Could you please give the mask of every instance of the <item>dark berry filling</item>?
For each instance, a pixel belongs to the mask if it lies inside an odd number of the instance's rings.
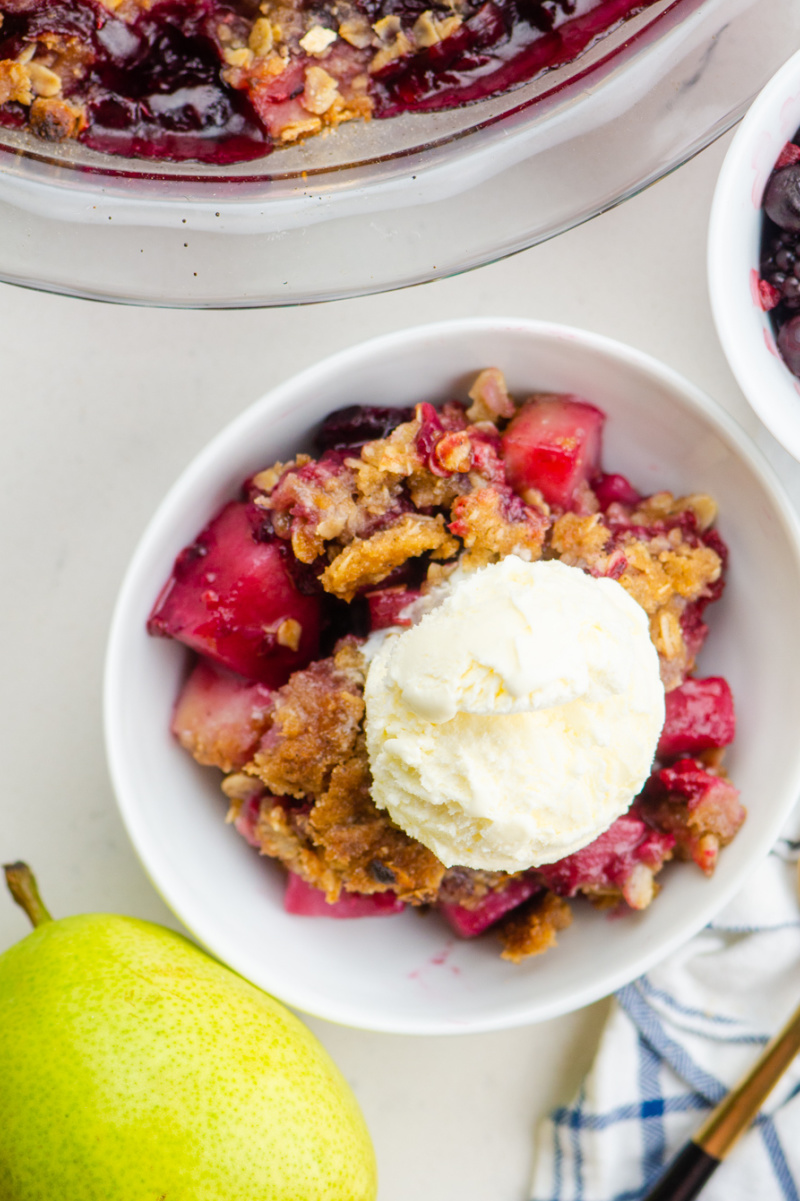
[[[76,40],[83,49],[75,80],[64,84],[63,95],[67,99],[79,93],[87,111],[88,125],[79,139],[94,150],[125,156],[224,163],[253,159],[268,152],[268,139],[244,91],[227,88],[220,76],[220,57],[210,33],[210,21],[219,20],[224,11],[209,2],[199,4],[186,0],[170,0],[142,13],[134,23],[126,23],[98,5],[60,1],[4,15],[0,59],[16,58],[26,45],[53,35]],[[21,124],[22,106],[14,103],[0,106],[0,124]]]
[[[391,408],[376,406],[353,405],[331,412],[325,419],[315,435],[315,445],[320,452],[358,448],[370,441],[385,437],[400,424],[413,419],[413,410],[409,408]]]
[[[487,0],[463,25],[455,35],[417,55],[392,62],[376,76],[377,116],[392,116],[404,112],[457,107],[507,90],[547,71],[571,61],[619,23],[650,5],[654,0],[552,0]],[[395,4],[391,3],[384,10],[410,16],[429,7],[428,3],[411,0]]]
[[[762,238],[759,287],[759,301],[764,310],[769,311],[779,350],[790,371],[800,379],[800,130],[793,141],[784,147],[765,191],[763,203],[764,215]]]
[[[29,128],[43,138],[55,141],[72,136],[93,149],[122,156],[226,164],[265,156],[280,141],[289,142],[318,131],[300,128],[318,108],[301,108],[307,67],[332,65],[333,75],[354,52],[339,39],[339,57],[310,59],[294,45],[279,72],[231,78],[221,26],[245,38],[265,6],[246,0],[161,0],[125,19],[96,0],[7,0],[0,8],[3,21],[0,37],[0,86],[0,125]],[[378,118],[405,112],[457,107],[502,92],[572,60],[624,20],[653,4],[656,0],[493,0],[466,2],[459,27],[431,45],[417,42],[378,68],[370,64],[366,104]],[[386,17],[398,17],[406,30],[423,14],[443,15],[426,0],[351,0],[350,9],[372,24]],[[61,83],[60,91],[26,91],[17,69],[35,49],[37,69],[54,70]],[[338,7],[298,0],[297,13],[333,31],[339,25]],[[299,131],[284,137],[281,131],[294,121]],[[356,65],[363,77],[370,54]],[[54,105],[37,97],[57,96]]]

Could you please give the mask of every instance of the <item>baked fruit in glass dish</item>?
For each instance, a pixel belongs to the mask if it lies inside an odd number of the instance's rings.
[[[736,732],[733,699],[725,679],[691,674],[708,631],[705,609],[723,593],[727,549],[714,526],[717,506],[708,495],[639,494],[632,482],[602,467],[603,412],[586,400],[570,395],[537,395],[518,404],[509,396],[501,370],[489,367],[476,377],[465,403],[419,404],[412,410],[357,406],[333,412],[316,431],[317,458],[304,454],[257,472],[180,554],[147,622],[150,633],[183,641],[198,656],[175,704],[172,733],[199,763],[222,770],[229,820],[249,843],[287,869],[285,906],[290,913],[343,919],[396,914],[407,906],[436,912],[461,938],[496,933],[504,957],[515,962],[548,949],[571,919],[572,899],[617,911],[646,909],[658,892],[658,874],[672,857],[691,860],[708,875],[746,817],[722,759]]]
[[[499,93],[573,60],[626,19],[658,2],[653,0],[438,0],[431,8],[421,0],[320,0],[312,5],[299,0],[53,0],[4,0],[0,7],[0,124],[27,129],[48,143],[77,139],[93,150],[125,156],[227,164],[254,159],[355,118],[391,117],[400,113],[457,107]]]

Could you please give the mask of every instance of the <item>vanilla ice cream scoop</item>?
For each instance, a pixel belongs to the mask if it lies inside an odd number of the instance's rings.
[[[510,555],[500,562],[459,578],[441,604],[410,629],[382,641],[370,663],[365,689],[367,743],[373,777],[373,799],[401,828],[432,850],[445,865],[513,871],[556,861],[588,844],[625,812],[647,779],[664,719],[664,692],[646,614],[617,581],[595,578],[557,561],[526,562]]]

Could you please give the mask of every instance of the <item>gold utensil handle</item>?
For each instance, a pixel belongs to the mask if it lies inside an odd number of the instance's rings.
[[[764,1100],[800,1050],[800,1008],[798,1008],[781,1031],[771,1040],[758,1060],[746,1076],[715,1108],[692,1140],[715,1159],[723,1159],[739,1137],[755,1118]]]
[[[748,1128],[757,1115],[763,1102],[800,1049],[800,1008],[798,1008],[780,1032],[771,1040],[747,1075],[713,1110],[698,1131],[669,1166],[662,1176],[642,1201],[692,1201],[742,1133]]]

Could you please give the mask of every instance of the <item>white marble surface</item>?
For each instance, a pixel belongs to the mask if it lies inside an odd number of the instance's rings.
[[[0,622],[7,638],[0,681],[0,719],[6,775],[0,814],[0,858],[25,858],[33,865],[53,913],[112,910],[175,924],[136,860],[118,817],[105,766],[100,714],[104,645],[115,593],[138,536],[174,476],[225,422],[294,370],[356,340],[422,321],[465,314],[521,315],[570,322],[631,342],[685,373],[724,404],[760,442],[800,500],[800,470],[757,424],[727,369],[713,330],[705,286],[705,234],[711,194],[725,145],[721,142],[645,193],[579,229],[500,264],[404,292],[301,309],[225,312],[180,312],[105,306],[0,286],[0,342],[4,372],[0,458],[3,586],[0,590]],[[375,1138],[381,1173],[380,1201],[487,1201],[524,1201],[536,1119],[552,1104],[567,1098],[590,1060],[606,1007],[602,1004],[534,1028],[483,1036],[424,1039],[376,1035],[310,1022],[355,1088]],[[0,950],[26,933],[23,914],[0,895]]]

